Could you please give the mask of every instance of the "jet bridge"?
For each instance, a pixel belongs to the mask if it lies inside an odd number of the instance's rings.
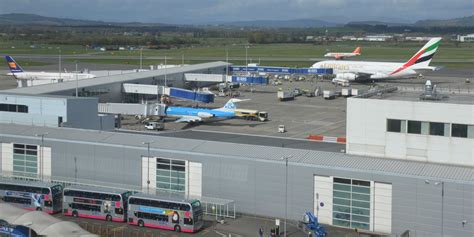
[[[204,103],[210,103],[214,102],[214,94],[210,92],[200,92],[178,88],[161,86],[155,85],[135,84],[125,83],[123,86],[123,92],[131,94],[154,95],[168,95],[168,96],[182,99],[196,101]]]

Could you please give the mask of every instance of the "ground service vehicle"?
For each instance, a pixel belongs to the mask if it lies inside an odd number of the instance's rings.
[[[34,210],[43,211],[52,214],[60,212],[62,203],[62,186],[58,184],[28,181],[12,180],[8,180],[0,179],[0,199],[5,202],[27,210]]]
[[[293,93],[293,92],[282,91],[278,91],[277,94],[277,96],[280,101],[284,101],[293,100],[295,96]]]
[[[145,128],[148,130],[157,130],[159,131],[164,129],[164,127],[163,123],[155,122],[156,121],[151,121],[146,123]]]
[[[278,130],[279,133],[285,133],[286,131],[285,125],[279,125]]]
[[[325,90],[323,92],[323,98],[326,99],[335,99],[336,97],[336,93],[335,91]]]
[[[268,120],[268,113],[263,111],[253,110],[240,109],[236,109],[235,112],[235,116],[239,118],[243,118],[249,120],[257,120],[263,122]]]
[[[196,200],[184,200],[179,198],[154,196],[146,194],[137,193],[132,195],[129,197],[128,216],[128,223],[132,225],[137,225],[141,227],[151,227],[177,231],[178,232],[195,232],[202,228],[203,224],[203,212],[200,201]]]
[[[63,206],[63,214],[67,216],[82,217],[87,218],[98,219],[117,222],[126,222],[126,215],[128,196],[132,194],[130,191],[116,190],[104,188],[99,188],[80,186],[72,186],[64,189]]]

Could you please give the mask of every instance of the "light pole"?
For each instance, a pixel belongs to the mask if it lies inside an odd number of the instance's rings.
[[[227,62],[226,69],[226,76],[229,75],[229,71],[228,73],[229,70],[228,59],[229,61],[228,56],[228,47],[226,47],[226,64]]]
[[[47,134],[48,136],[48,132],[44,132],[46,133],[39,134],[35,134],[36,137],[41,137],[41,143],[40,160],[40,178],[42,182],[43,180],[43,174],[44,166],[43,168],[44,162],[44,138]]]
[[[76,87],[75,92],[77,98],[78,96],[78,61],[75,61],[75,71],[76,83]]]
[[[58,70],[59,74],[59,80],[63,79],[61,78],[62,70],[62,61],[61,57],[62,51],[61,53],[61,48],[59,48],[59,72]]]
[[[75,181],[77,184],[77,170],[78,172],[77,167],[77,157],[74,157],[74,164],[75,168],[74,173],[75,171]]]
[[[292,157],[290,156],[284,156],[286,157],[282,157],[281,160],[285,160],[285,212],[284,229],[284,236],[286,237],[287,235],[287,202],[288,184],[288,159]]]
[[[167,57],[166,54],[164,59],[165,61],[165,87],[167,87]]]
[[[147,145],[147,154],[148,152],[147,161],[147,194],[149,194],[150,178],[150,145],[155,141],[151,141],[147,142],[142,142],[143,145]]]
[[[143,49],[141,46],[140,51],[140,70],[142,70],[142,59],[143,55],[142,54]]]
[[[444,235],[444,181],[436,181],[432,184],[435,186],[441,186],[441,237],[445,236]],[[429,185],[431,182],[429,180],[425,180],[425,184]]]
[[[247,45],[245,46],[246,58],[246,70],[247,76],[249,74],[248,69],[248,50],[249,46]]]

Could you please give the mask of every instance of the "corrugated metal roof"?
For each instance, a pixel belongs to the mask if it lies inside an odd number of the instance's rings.
[[[199,70],[208,69],[206,68],[224,67],[229,64],[222,62],[209,62],[211,63],[206,63],[191,65],[180,67],[176,67],[164,69],[132,73],[87,79],[79,80],[78,82],[78,87],[83,88],[104,85],[115,83],[123,83],[148,78],[174,74],[179,73],[191,72]],[[62,91],[72,90],[76,88],[76,82],[77,81],[69,81],[65,82],[52,84],[41,85],[30,87],[17,88],[3,91],[2,92],[26,94],[47,94]]]
[[[150,147],[155,151],[196,155],[203,155],[222,158],[247,159],[258,159],[273,162],[282,162],[282,157],[290,157],[289,162],[299,165],[318,167],[324,167],[357,171],[379,173],[391,175],[398,175],[448,180],[464,182],[474,182],[474,167],[448,165],[422,162],[369,157],[350,155],[343,153],[263,146],[191,139],[166,137],[141,134],[136,134],[65,128],[49,128],[4,124],[0,124],[0,132],[2,136],[10,137],[31,138],[36,134],[48,132],[44,142],[53,140],[67,142],[92,143],[108,146],[126,146],[146,150],[147,146],[141,142],[153,141]]]
[[[90,236],[97,236],[90,233],[86,231],[74,223],[60,220],[55,218],[47,213],[38,211],[27,211],[13,206],[9,204],[0,202],[0,219],[2,219],[13,225],[25,225],[26,222],[32,225],[26,226],[34,230],[38,235],[47,236],[83,236],[81,237]]]

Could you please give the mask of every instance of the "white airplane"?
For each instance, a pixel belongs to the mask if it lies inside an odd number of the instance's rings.
[[[22,68],[12,57],[7,55],[5,58],[11,73],[7,74],[15,77],[15,78],[19,80],[65,80],[63,81],[79,79],[78,80],[84,79],[95,78],[96,76],[92,74],[80,73],[64,73],[42,72],[25,72]]]
[[[367,61],[333,61],[335,60],[318,62],[312,65],[311,68],[332,68],[336,78],[332,81],[337,83],[342,82],[347,83],[351,81],[391,79],[407,78],[420,75],[421,72],[432,71],[439,69],[429,65],[442,39],[443,38],[437,37],[438,38],[433,38],[427,43],[413,56],[406,63],[375,62]]]
[[[352,53],[341,53],[335,52],[337,53],[331,52],[327,53],[323,56],[326,57],[331,57],[337,59],[341,59],[350,57],[359,56],[361,53],[361,47],[357,47]]]

